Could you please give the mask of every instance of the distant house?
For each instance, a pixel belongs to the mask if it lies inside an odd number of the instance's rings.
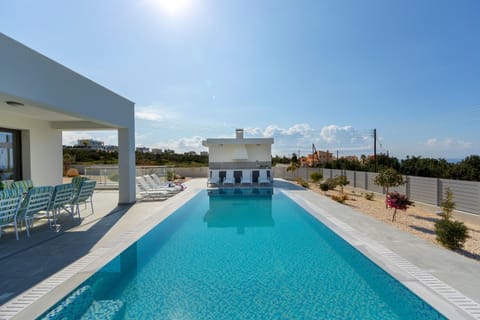
[[[333,154],[327,151],[322,151],[318,150],[316,153],[309,154],[305,157],[300,158],[301,166],[306,166],[311,167],[317,164],[321,164],[329,162],[333,160]]]
[[[269,180],[273,178],[271,174],[272,159],[271,156],[271,147],[274,142],[273,138],[244,138],[244,129],[236,129],[236,138],[221,138],[207,139],[202,142],[203,146],[208,147],[209,161],[209,177],[212,178],[217,172],[219,175],[219,183],[224,183],[228,171],[233,171],[234,185],[242,182],[242,174],[251,174],[252,183],[258,183],[261,169],[266,174]]]
[[[103,152],[104,148],[104,143],[105,142],[91,139],[79,139],[74,147],[79,148],[85,148],[99,151],[102,150]]]
[[[135,151],[137,152],[144,153],[148,153],[150,152],[150,148],[146,147],[136,147]]]
[[[163,150],[162,152],[162,149],[156,148],[152,148],[151,151],[151,153],[155,155],[162,154]]]
[[[31,179],[36,186],[62,184],[62,149],[62,132],[81,130],[118,130],[119,160],[119,203],[132,203],[136,201],[135,178],[135,138],[134,103],[84,77],[12,39],[0,32],[0,169],[0,180],[5,179],[14,180]]]
[[[201,151],[200,154],[200,156],[208,156],[209,155],[208,151]]]

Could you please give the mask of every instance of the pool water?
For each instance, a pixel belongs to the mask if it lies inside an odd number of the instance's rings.
[[[444,317],[334,233],[281,192],[265,190],[254,192],[245,190],[225,193],[203,191],[117,257],[83,284],[92,286],[96,300],[118,300],[124,303],[124,318],[129,319],[443,319]]]

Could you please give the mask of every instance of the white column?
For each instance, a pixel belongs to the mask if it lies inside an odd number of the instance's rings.
[[[119,204],[130,204],[136,202],[135,165],[135,141],[134,124],[129,128],[119,128],[118,131],[119,159]]]

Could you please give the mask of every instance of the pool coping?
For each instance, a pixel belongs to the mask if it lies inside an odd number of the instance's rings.
[[[84,256],[53,275],[4,304],[0,308],[0,320],[7,319],[16,319],[35,318],[41,315],[121,252],[148,232],[192,198],[205,189],[205,179],[196,179],[189,181],[187,189],[164,202],[158,203],[158,207],[154,208],[151,202],[139,202],[129,210],[128,214],[137,217],[140,213],[142,218],[137,220],[137,224],[132,226],[113,239],[108,239],[97,246]],[[432,275],[427,271],[414,265],[409,261],[385,246],[370,238],[347,223],[318,206],[316,202],[330,201],[329,207],[337,206],[340,211],[344,206],[306,189],[290,188],[275,186],[275,190],[282,192],[317,219],[416,294],[448,318],[463,319],[480,319],[480,305],[476,302]],[[151,210],[150,214],[143,214],[145,209]],[[314,194],[314,198],[307,199],[307,195]]]
[[[480,319],[480,304],[450,286],[428,272],[418,267],[403,257],[359,231],[330,212],[328,212],[310,201],[297,192],[290,190],[280,190],[286,195],[304,209],[310,214],[355,248],[401,283],[449,319]],[[339,210],[346,209],[343,205],[335,203],[331,200],[330,206],[338,205]]]

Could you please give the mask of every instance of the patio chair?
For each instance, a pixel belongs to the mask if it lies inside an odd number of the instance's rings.
[[[210,176],[207,182],[208,185],[219,185],[220,183],[219,171],[217,170],[211,170],[210,172]]]
[[[271,180],[269,179],[267,174],[267,170],[260,170],[259,173],[258,183],[261,184],[271,184]]]
[[[49,225],[50,225],[50,218],[48,208],[52,195],[54,188],[51,186],[43,186],[41,187],[34,187],[29,190],[26,195],[22,202],[17,214],[17,221],[25,222],[26,229],[28,238],[30,235],[30,228],[33,227],[34,219],[43,216],[47,216]]]
[[[232,170],[227,170],[226,172],[226,176],[224,181],[223,182],[224,186],[225,184],[229,184],[233,185],[235,183],[234,174]]]
[[[242,170],[242,173],[241,184],[252,184],[252,171],[250,170]]]
[[[71,183],[67,184],[63,184],[55,186],[49,206],[48,211],[52,213],[53,220],[53,224],[56,224],[57,217],[61,212],[62,209],[67,212],[71,214],[73,220],[74,216],[74,210],[72,209],[68,210],[68,206],[72,207],[71,206],[71,201],[75,190],[75,186]]]
[[[74,193],[70,203],[72,212],[72,215],[77,214],[80,219],[80,209],[79,207],[80,203],[85,203],[85,207],[87,206],[87,202],[90,202],[92,214],[94,214],[93,201],[93,195],[95,188],[96,184],[96,180],[85,180],[81,182],[78,190]]]
[[[85,176],[77,176],[72,178],[71,183],[73,184],[74,188],[74,189],[78,191],[82,182],[85,181],[89,180],[89,178]]]
[[[33,184],[32,180],[18,180],[20,181],[16,181],[11,184],[10,188],[18,190],[22,192],[23,193],[27,193],[29,189],[33,188]]]
[[[15,230],[16,239],[18,240],[17,215],[21,203],[22,197],[20,193],[15,195],[11,195],[10,197],[0,198],[0,238],[2,234],[2,227],[7,226],[14,226]]]

